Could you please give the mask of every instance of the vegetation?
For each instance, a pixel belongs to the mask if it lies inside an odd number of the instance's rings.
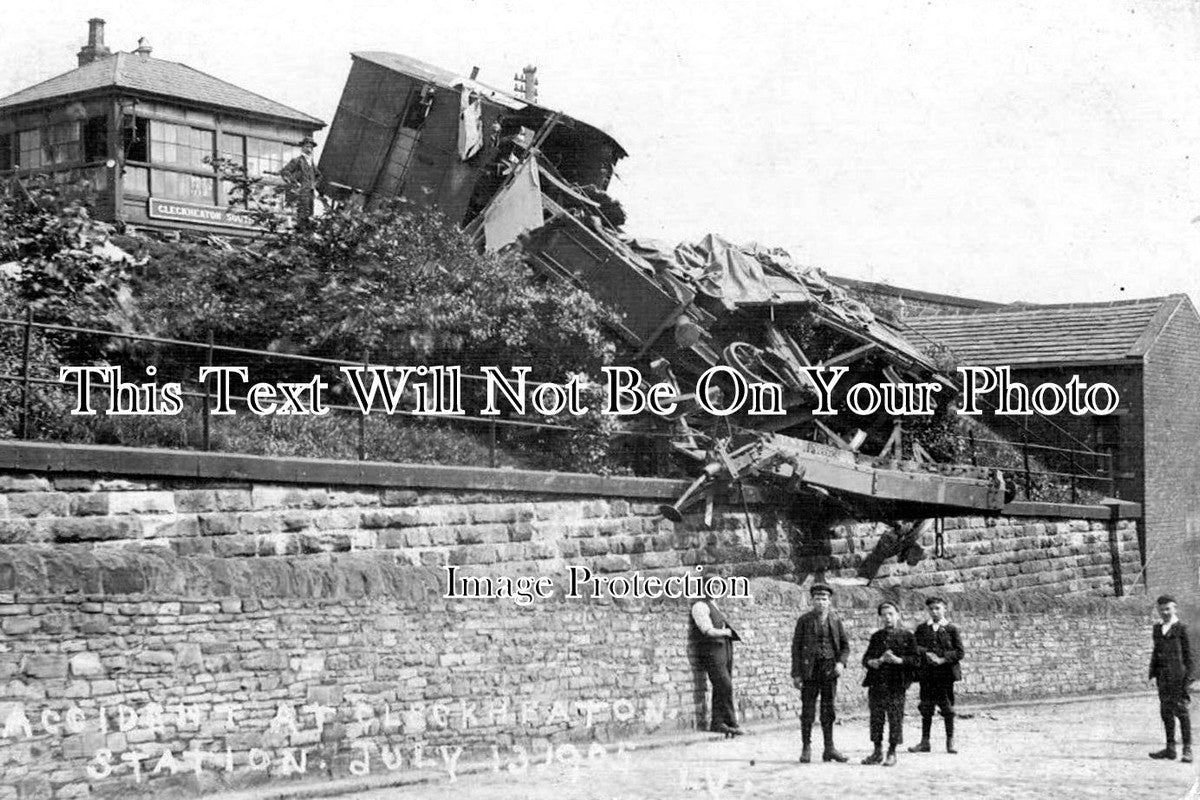
[[[92,218],[84,201],[40,180],[0,195],[0,264],[6,264],[0,299],[9,316],[30,307],[40,321],[122,330],[181,340],[214,342],[286,354],[369,360],[372,364],[458,364],[469,374],[484,366],[531,366],[530,381],[562,381],[570,374],[596,375],[615,350],[602,329],[605,311],[584,291],[545,282],[514,256],[483,254],[438,214],[399,200],[368,209],[337,206],[299,226],[280,213],[271,195],[243,174],[228,175],[266,232],[251,243],[161,242],[118,235]],[[56,379],[58,363],[113,362],[139,378],[148,364],[157,367],[159,381],[194,379],[202,353],[192,349],[94,336],[39,337],[38,360],[47,378]],[[607,472],[624,470],[616,459],[616,423],[596,416],[575,432],[501,437],[502,463]],[[324,419],[268,425],[250,418],[213,436],[213,448],[351,458],[357,450],[357,423]],[[488,464],[490,449],[477,434],[398,418],[390,424],[370,424],[378,440],[367,443],[370,457]],[[186,419],[73,418],[39,413],[40,434],[52,438],[195,447],[197,431]],[[320,372],[335,386],[333,368],[274,357],[220,356],[215,361],[247,366],[253,380],[308,379]],[[20,332],[3,330],[0,354],[7,374],[19,373]],[[0,410],[0,435],[15,435],[20,402]],[[110,240],[138,253],[137,266],[103,255]],[[38,391],[38,403],[60,406],[67,398]],[[481,408],[480,397],[466,396],[466,408]],[[466,382],[466,392],[479,392],[477,383]],[[7,382],[4,399],[18,388]]]
[[[253,380],[306,380],[320,372],[332,386],[341,386],[332,367],[282,358],[283,354],[366,360],[374,364],[459,364],[468,374],[486,366],[532,366],[531,380],[562,381],[574,373],[584,377],[589,415],[544,420],[571,430],[498,428],[495,446],[485,426],[456,426],[404,416],[359,418],[359,414],[260,419],[246,413],[211,421],[208,444],[213,450],[353,459],[361,446],[368,458],[453,464],[489,464],[608,473],[663,473],[671,463],[659,441],[627,435],[623,421],[598,414],[603,390],[588,378],[614,359],[614,345],[603,332],[606,311],[582,290],[542,280],[514,255],[483,254],[439,215],[398,200],[367,209],[336,206],[298,226],[279,211],[279,203],[256,181],[227,164],[217,164],[265,232],[249,244],[218,241],[168,242],[121,235],[91,217],[85,197],[45,180],[9,184],[0,194],[0,317],[19,318],[31,309],[39,321],[203,342],[207,340],[280,354],[260,357],[215,353],[215,362],[248,366]],[[33,437],[84,442],[193,448],[204,445],[198,401],[192,398],[183,414],[170,417],[72,417],[62,389],[35,383],[29,393],[28,427]],[[142,379],[148,366],[157,367],[159,381],[184,380],[191,391],[204,353],[195,349],[102,336],[36,333],[31,342],[35,377],[54,382],[62,364],[108,363],[123,366],[129,379]],[[944,406],[933,416],[906,419],[906,456],[916,440],[937,460],[1002,467],[1009,475],[1024,473],[1024,455],[1012,445],[968,446],[972,432],[978,440],[1001,438]],[[20,435],[23,403],[20,384],[0,380],[0,438]],[[24,342],[19,327],[0,330],[0,372],[20,374]],[[1029,479],[1038,496],[1065,500],[1070,487],[1043,475]],[[933,353],[940,367],[953,371],[949,353]],[[462,398],[467,409],[483,406],[478,394]],[[121,258],[112,241],[137,255]],[[1034,458],[1033,471],[1046,469]]]

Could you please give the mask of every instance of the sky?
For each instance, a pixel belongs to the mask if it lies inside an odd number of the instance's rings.
[[[606,129],[629,151],[609,191],[625,205],[630,233],[675,242],[716,232],[734,241],[787,247],[801,262],[837,275],[993,301],[1064,302],[1116,300],[1184,292],[1200,300],[1200,5],[1179,0],[1060,2],[724,2],[657,0],[468,2],[464,0],[289,2],[47,0],[13,5],[0,29],[0,96],[72,69],[91,16],[105,18],[107,46],[128,52],[145,36],[157,57],[181,62],[331,122],[355,50],[388,50],[466,73],[478,65],[481,81],[506,90],[523,64],[538,66],[540,102]]]

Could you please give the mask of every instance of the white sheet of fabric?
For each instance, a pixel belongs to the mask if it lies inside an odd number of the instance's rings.
[[[516,241],[520,233],[540,227],[544,223],[539,174],[535,159],[529,158],[517,167],[511,179],[497,194],[484,212],[485,248],[490,251],[498,250],[507,244]]]
[[[480,97],[464,86],[461,91],[460,102],[458,149],[460,160],[466,161],[479,151],[483,143],[482,102]]]

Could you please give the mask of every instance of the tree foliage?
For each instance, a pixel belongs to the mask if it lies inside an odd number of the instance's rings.
[[[301,226],[275,226],[252,245],[219,249],[204,245],[179,246],[152,259],[140,276],[137,294],[142,317],[148,326],[181,338],[202,339],[211,330],[216,339],[290,352],[356,359],[368,352],[374,363],[459,364],[471,370],[484,365],[533,365],[539,378],[562,380],[568,371],[593,372],[612,358],[612,347],[600,328],[604,311],[583,291],[542,280],[515,256],[482,254],[440,215],[399,200],[369,210],[337,207]]]
[[[111,226],[94,219],[84,198],[74,187],[58,185],[43,176],[21,183],[11,181],[0,188],[0,267],[6,280],[5,289],[15,304],[32,310],[39,320],[80,325],[95,325],[110,322],[119,312],[119,297],[127,277],[128,261],[115,256],[107,246],[112,233]]]

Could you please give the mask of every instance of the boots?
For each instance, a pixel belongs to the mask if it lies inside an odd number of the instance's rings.
[[[945,716],[944,721],[946,736],[946,750],[948,754],[955,754],[958,752],[954,745],[954,716]]]
[[[849,759],[836,750],[833,741],[833,724],[823,725],[824,749],[822,758],[823,762],[830,762],[845,763]]]
[[[1174,760],[1177,756],[1175,742],[1175,719],[1173,714],[1168,710],[1164,708],[1162,712],[1162,719],[1166,736],[1166,746],[1163,750],[1152,752],[1148,755],[1151,759],[1160,760]],[[1188,730],[1190,740],[1190,729],[1189,732]]]
[[[896,745],[890,745],[885,759],[882,766],[894,766],[896,763]]]
[[[931,752],[930,738],[932,723],[932,717],[922,716],[922,736],[920,742],[912,747],[908,748],[909,752],[916,753],[926,753]]]
[[[808,741],[802,743],[802,751],[799,760],[800,763],[805,764],[810,763],[812,759],[811,745]]]
[[[1192,749],[1190,745],[1183,746],[1180,758],[1181,763],[1192,763],[1193,760]]]
[[[880,743],[874,743],[874,748],[871,755],[863,759],[861,763],[864,765],[874,765],[883,763],[883,751]]]

